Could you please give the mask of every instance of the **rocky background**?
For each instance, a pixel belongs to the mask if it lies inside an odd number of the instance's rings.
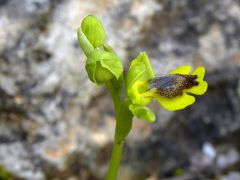
[[[78,45],[76,34],[76,30],[83,17],[89,14],[94,14],[102,20],[108,34],[108,43],[112,45],[126,65],[141,51],[146,50],[158,75],[164,74],[180,65],[187,64],[194,66],[204,65],[207,70],[206,79],[209,83],[209,91],[203,96],[199,97],[194,105],[184,110],[176,112],[169,112],[162,109],[156,104],[151,104],[157,114],[158,120],[152,124],[136,119],[134,120],[133,129],[127,140],[122,159],[122,164],[119,175],[119,180],[156,180],[160,179],[171,180],[194,180],[203,179],[236,180],[240,179],[240,1],[236,0],[132,0],[28,0],[0,0],[0,179],[6,180],[15,179],[41,180],[46,179],[97,180],[104,179],[112,146],[115,121],[111,99],[105,89],[94,85],[89,81],[84,69],[84,57]]]

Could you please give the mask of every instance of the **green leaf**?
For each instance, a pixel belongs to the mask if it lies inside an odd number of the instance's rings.
[[[90,42],[95,48],[103,45],[104,42],[106,37],[105,31],[101,22],[101,21],[94,16],[92,15],[88,15],[90,16],[85,17],[82,22],[81,24],[81,28],[83,32]]]
[[[133,104],[132,103],[129,107],[130,110],[133,114],[134,115],[140,119],[145,120],[149,122],[154,122],[156,119],[155,114],[147,107],[139,105]]]

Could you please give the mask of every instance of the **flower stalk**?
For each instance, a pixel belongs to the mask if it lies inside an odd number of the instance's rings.
[[[124,142],[119,143],[116,141],[114,141],[114,144],[112,152],[111,159],[109,165],[109,167],[107,175],[106,180],[113,180],[117,179],[117,177],[120,161],[123,147],[124,143]]]

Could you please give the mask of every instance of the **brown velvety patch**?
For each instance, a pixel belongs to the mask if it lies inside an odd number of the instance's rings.
[[[150,80],[150,88],[152,89],[156,89],[158,94],[165,97],[170,98],[170,99],[183,94],[183,90],[192,88],[193,86],[197,86],[199,83],[195,80],[197,79],[197,75],[187,75],[177,74],[173,74],[171,75],[163,76],[154,78]]]

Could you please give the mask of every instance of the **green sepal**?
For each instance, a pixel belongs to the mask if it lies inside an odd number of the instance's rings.
[[[145,52],[141,52],[131,63],[129,70],[127,74],[125,84],[126,82],[126,89],[127,89],[133,85],[133,83],[137,81],[138,80],[146,81],[155,76],[150,62],[148,57],[146,53]]]
[[[131,130],[132,128],[132,121],[133,115],[131,111],[130,111],[128,107],[129,105],[129,101],[125,100],[127,101],[122,102],[120,108],[119,112],[117,114],[117,120],[116,125],[115,138],[119,144],[120,143],[123,142]]]
[[[126,93],[128,89],[131,88],[135,81],[136,82],[139,78],[140,80],[141,75],[144,74],[144,73],[146,69],[143,63],[133,62],[132,62],[129,70],[126,76],[125,83],[125,85]]]
[[[129,105],[129,108],[133,115],[134,115],[140,119],[145,120],[149,122],[154,122],[156,120],[156,116],[155,115],[148,107],[134,104],[130,104],[132,105]]]
[[[143,52],[138,55],[136,59],[133,60],[128,71],[125,82],[125,91],[128,97],[132,102],[133,104],[146,105],[153,99],[143,94],[149,90],[148,83],[149,79],[150,79],[154,77],[154,73],[148,57],[146,53],[144,52]]]
[[[114,77],[117,79],[120,77],[123,71],[123,66],[121,61],[119,57],[112,53],[96,49],[95,49],[89,56],[86,62],[86,69],[89,77],[91,81],[95,83],[100,85],[110,80]]]
[[[109,45],[105,43],[103,45],[104,50],[108,52],[110,52],[116,54],[112,47]]]
[[[90,42],[95,48],[103,45],[104,42],[106,37],[106,34],[102,24],[101,21],[94,16],[92,15],[88,15],[90,16],[85,17],[82,22],[81,24],[81,28],[83,32]]]
[[[88,39],[83,32],[82,33],[81,27],[79,27],[77,32],[78,40],[80,46],[86,56],[88,57],[94,49],[94,48]]]
[[[96,83],[95,75],[96,67],[96,63],[91,63],[89,60],[89,64],[87,61],[85,67],[85,68],[88,74],[89,79],[93,82]]]
[[[96,68],[94,76],[96,81],[96,83],[101,84],[106,82],[110,80],[114,77],[114,73],[113,75],[110,70],[106,68],[102,65],[102,61],[100,60],[101,61],[97,61],[96,64]]]
[[[123,65],[119,57],[112,53],[106,52],[105,53],[102,57],[100,61],[102,66],[107,69],[118,79],[121,75],[123,71]]]

